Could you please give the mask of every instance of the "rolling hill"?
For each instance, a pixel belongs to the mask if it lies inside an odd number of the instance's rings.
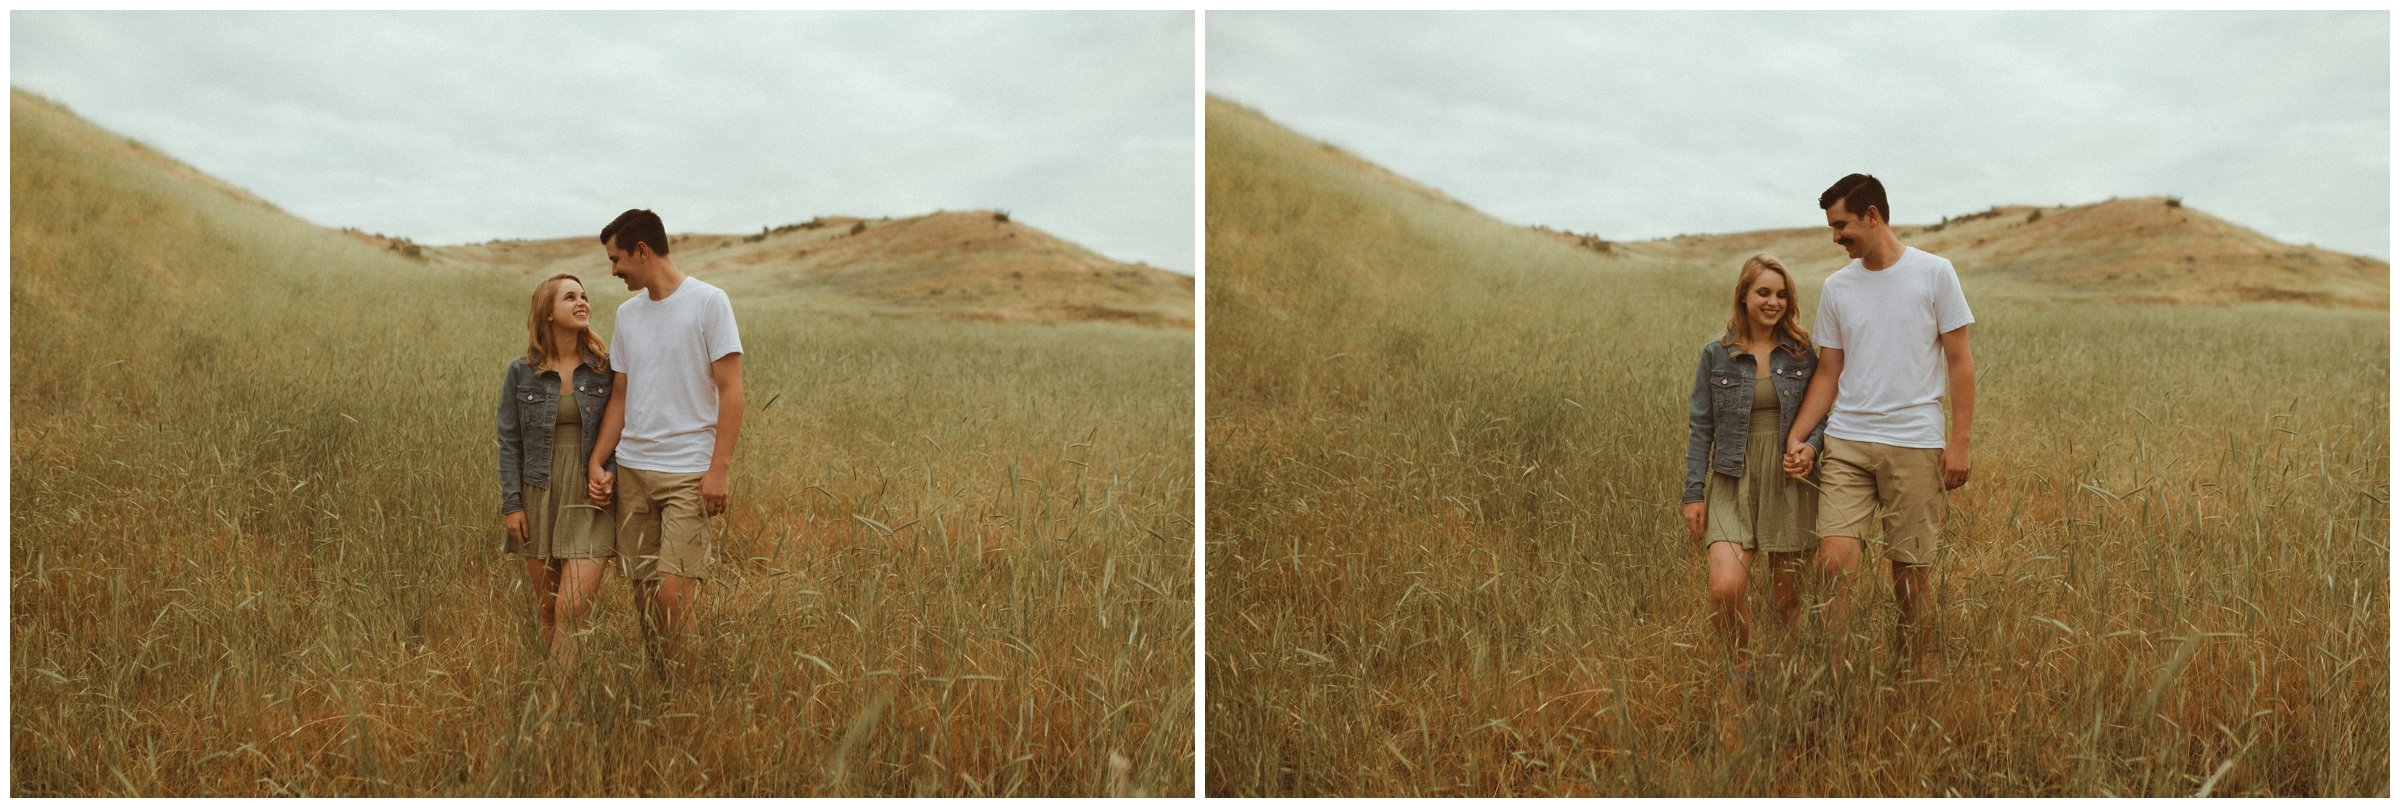
[[[2128,302],[2215,303],[2278,301],[2374,308],[2388,307],[2389,263],[2315,247],[2287,244],[2166,197],[2139,197],[2068,206],[2003,205],[1930,224],[1903,224],[1895,229],[1902,242],[1950,258],[1966,278],[2029,285],[2033,292],[2100,297]],[[1819,279],[1847,261],[1820,228],[1783,229],[1615,243],[1536,226],[1534,231],[1618,260],[1663,260],[1719,266],[1735,264],[1745,255],[1763,250],[1786,258],[1804,275]]]
[[[1950,258],[1969,283],[1996,282],[1995,290],[2149,303],[2225,303],[2280,301],[2367,308],[2388,308],[2389,262],[2281,242],[2168,197],[2140,197],[2069,206],[2002,205],[1932,224],[1903,224],[1895,229],[1903,242]],[[1596,267],[1731,267],[1752,252],[1767,251],[1784,258],[1805,280],[1820,280],[1847,261],[1816,226],[1724,234],[1705,234],[1615,242],[1595,234],[1579,234],[1537,225],[1522,227],[1531,234],[1585,250]],[[1378,187],[1459,212],[1458,221],[1499,222],[1441,192],[1270,121],[1256,111],[1213,95],[1208,102],[1212,144],[1219,130],[1240,141],[1232,150],[1271,150],[1279,160],[1311,163],[1309,170],[1364,188]],[[1211,273],[1226,271],[1211,247]],[[1799,200],[1794,217],[1806,219],[1808,200]],[[1248,191],[1238,184],[1225,189],[1229,194]]]
[[[867,311],[873,315],[1032,323],[1100,321],[1189,329],[1193,321],[1193,277],[1141,264],[1115,261],[996,211],[961,211],[892,219],[827,216],[746,235],[677,233],[670,237],[679,268],[715,282],[755,283],[819,296],[827,306]],[[21,90],[12,90],[12,115],[18,129],[36,128],[92,159],[119,161],[269,213],[284,214],[269,202],[134,141],[89,123],[60,105]],[[594,237],[496,241],[464,245],[420,245],[403,237],[340,229],[349,239],[426,264],[533,275],[559,271],[596,274]]]

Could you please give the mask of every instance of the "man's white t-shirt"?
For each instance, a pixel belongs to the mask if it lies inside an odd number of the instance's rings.
[[[1912,448],[1942,448],[1945,444],[1944,416],[1940,402],[1947,389],[1946,361],[1938,341],[1939,336],[1974,322],[1953,266],[1949,260],[1908,246],[1894,264],[1881,270],[1868,270],[1857,259],[1833,274],[1823,283],[1813,336],[1817,345],[1844,351],[1837,398],[1826,421],[1825,434],[1844,439]]]
[[[654,472],[705,473],[713,456],[719,401],[711,370],[712,361],[742,350],[728,296],[719,288],[688,275],[669,297],[654,302],[646,291],[622,303],[617,310],[610,344],[614,370],[627,376],[623,431],[615,455],[618,465]]]

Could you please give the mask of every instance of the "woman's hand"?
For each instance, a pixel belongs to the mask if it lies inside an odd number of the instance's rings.
[[[1683,504],[1682,514],[1688,530],[1695,544],[1699,543],[1704,535],[1707,521],[1706,501],[1694,501]]]
[[[608,507],[613,499],[613,475],[599,465],[587,466],[587,495],[593,505],[600,507]]]
[[[1783,459],[1784,473],[1795,478],[1803,478],[1813,471],[1815,460],[1815,449],[1806,443],[1794,442],[1789,445]]]
[[[513,543],[521,544],[527,541],[529,532],[527,519],[524,511],[520,510],[507,513],[503,519],[505,532]]]

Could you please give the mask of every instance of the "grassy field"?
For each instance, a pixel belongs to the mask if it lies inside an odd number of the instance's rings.
[[[2384,795],[2389,789],[2388,313],[2269,305],[2193,307],[2052,301],[2039,286],[1983,283],[1963,265],[1980,380],[1974,482],[1954,495],[1935,589],[1934,651],[1903,673],[1890,664],[1891,595],[1874,549],[1860,622],[1874,667],[1841,692],[1827,685],[1822,635],[1762,630],[1759,699],[1744,711],[1719,714],[1727,660],[1706,626],[1702,561],[1677,518],[1689,381],[1700,344],[1720,332],[1739,256],[1715,265],[1608,259],[1493,220],[1365,170],[1246,111],[1212,100],[1208,111],[1208,792],[1212,795]],[[1828,261],[1795,262],[1810,317]]]
[[[712,577],[700,609],[699,678],[662,687],[641,659],[621,578],[605,581],[578,698],[548,741],[530,736],[544,677],[520,564],[498,551],[492,419],[503,364],[522,348],[526,295],[540,277],[508,268],[427,266],[237,197],[22,94],[12,100],[10,565],[12,795],[1180,795],[1193,793],[1191,332],[1103,324],[999,325],[878,317],[869,309],[736,275],[708,278],[729,290],[743,327],[749,409]],[[626,291],[608,276],[596,245],[586,272],[601,333]]]

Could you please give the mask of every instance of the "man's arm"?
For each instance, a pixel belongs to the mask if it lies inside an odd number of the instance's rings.
[[[1792,476],[1804,476],[1814,466],[1816,449],[1808,444],[1807,439],[1821,425],[1838,395],[1839,378],[1844,368],[1844,350],[1837,348],[1820,348],[1815,374],[1811,380],[1787,437],[1785,453],[1785,472]]]
[[[1968,336],[1968,325],[1940,335],[1939,342],[1945,356],[1948,376],[1947,396],[1950,400],[1950,419],[1948,435],[1941,455],[1942,473],[1946,489],[1955,489],[1968,483],[1971,459],[1970,449],[1976,388],[1975,377]]]
[[[596,436],[594,449],[587,467],[588,496],[595,505],[606,507],[613,498],[613,476],[605,468],[621,438],[624,421],[624,409],[627,391],[627,376],[623,373],[612,373],[612,391]]]
[[[721,513],[727,509],[730,490],[730,466],[741,426],[745,401],[740,363],[741,354],[737,352],[724,355],[711,363],[710,370],[719,401],[715,430],[715,445],[710,464],[701,481],[701,491],[704,507],[709,514]]]

